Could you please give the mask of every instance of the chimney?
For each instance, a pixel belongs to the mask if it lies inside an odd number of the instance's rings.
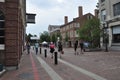
[[[78,11],[79,16],[80,18],[83,14],[82,6],[79,6]]]
[[[68,22],[68,16],[65,16],[64,19],[64,24],[67,24]]]
[[[98,10],[96,9],[95,8],[94,13],[95,17],[98,17]]]

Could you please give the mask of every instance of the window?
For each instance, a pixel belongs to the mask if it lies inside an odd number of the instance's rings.
[[[5,0],[0,0],[0,2],[5,2]]]
[[[87,18],[88,20],[94,18],[90,15],[88,15]]]
[[[113,8],[114,16],[116,16],[120,15],[120,2],[118,3],[113,5]]]
[[[115,25],[112,29],[113,33],[112,31],[113,35],[112,33],[113,37],[113,43],[120,43],[120,25],[116,26]]]
[[[105,1],[106,0],[101,0],[101,3]]]
[[[101,21],[105,21],[106,19],[106,10],[104,8],[101,12]]]
[[[0,44],[4,44],[4,37],[5,33],[4,30],[5,32],[4,27],[4,16],[1,10],[0,13]]]

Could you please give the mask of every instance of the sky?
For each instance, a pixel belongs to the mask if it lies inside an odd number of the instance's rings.
[[[26,3],[27,13],[32,13],[36,14],[35,19],[36,17],[35,22],[37,23],[33,24],[27,24],[26,32],[27,34],[31,33],[32,35],[36,35],[38,36],[45,31],[48,31],[48,26],[51,25],[60,25],[64,24],[64,16],[68,16],[68,22],[72,21],[74,17],[75,18],[78,17],[78,7],[81,6],[83,7],[83,15],[87,13],[92,13],[94,16],[94,9],[96,9],[96,7],[98,0],[25,0],[27,1]]]

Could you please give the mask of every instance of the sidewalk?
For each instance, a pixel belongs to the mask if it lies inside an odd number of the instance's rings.
[[[23,53],[19,67],[19,69],[18,70],[14,70],[8,71],[2,76],[1,75],[0,80],[52,80],[46,72],[41,66],[41,64],[39,64],[38,60],[36,58],[34,53],[29,54],[29,55],[25,53]]]
[[[63,79],[58,79],[61,80],[101,80],[99,79],[94,79],[91,77],[87,75],[89,75],[87,71],[87,73],[81,72],[83,71],[77,71],[79,70],[73,67],[76,67],[80,69],[88,71],[92,73],[100,76],[108,80],[120,80],[119,74],[120,72],[120,53],[118,52],[111,51],[109,52],[99,51],[101,52],[95,51],[97,52],[84,52],[84,54],[76,55],[74,55],[74,49],[72,48],[64,48],[64,55],[62,55],[62,58],[58,60],[58,65],[55,65],[54,60],[54,58],[52,59],[49,52],[49,50],[48,48],[47,54],[48,54],[46,58],[45,59],[44,52],[44,48],[42,48],[42,54],[38,54],[36,55],[31,49],[31,54],[27,55],[25,51],[25,53],[23,53],[21,60],[20,65],[18,70],[14,70],[8,71],[0,78],[0,80],[54,80],[56,79],[52,79],[48,71],[52,71],[50,69],[46,71],[44,67],[42,66],[46,64],[44,64],[40,62],[41,60],[42,58],[59,76]],[[68,66],[66,63],[63,62],[66,62],[75,66],[72,67]],[[41,59],[39,59],[40,57]],[[54,76],[53,74],[52,76]],[[57,52],[57,49],[56,50]]]

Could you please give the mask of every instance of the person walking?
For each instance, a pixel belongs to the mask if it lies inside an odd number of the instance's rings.
[[[30,43],[28,42],[26,46],[27,48],[27,54],[30,54]]]
[[[35,50],[37,56],[39,44],[37,43],[35,43]]]
[[[63,51],[62,43],[59,41],[58,44],[58,51],[61,59],[61,55]]]
[[[50,43],[50,48],[51,58],[53,58],[53,53],[55,50],[55,44],[54,46],[53,42]]]
[[[82,55],[84,50],[84,45],[83,40],[80,40],[80,43],[79,43],[81,51],[80,52]]]
[[[75,53],[73,54],[77,55],[78,54],[77,49],[78,45],[78,41],[76,40],[74,44],[74,49]]]

